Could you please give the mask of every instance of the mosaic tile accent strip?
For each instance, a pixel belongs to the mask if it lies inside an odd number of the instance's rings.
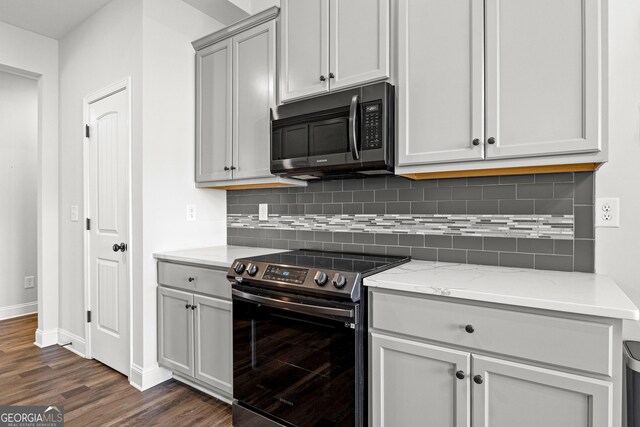
[[[315,181],[305,187],[227,191],[227,244],[284,249],[318,249],[373,254],[410,255],[415,259],[553,270],[594,272],[594,172],[477,177],[414,181],[397,176]],[[269,204],[270,220],[264,224],[257,221],[259,203]]]
[[[533,216],[527,215],[405,215],[398,214],[382,215],[290,215],[270,215],[268,221],[260,221],[257,215],[229,214],[227,220],[227,226],[233,228],[252,228],[282,230],[305,230],[322,231],[433,235],[505,237],[546,238],[572,240],[574,236],[574,220],[573,215],[554,216],[550,215]]]

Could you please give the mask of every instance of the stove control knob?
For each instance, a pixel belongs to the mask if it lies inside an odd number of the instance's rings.
[[[314,282],[319,286],[322,286],[326,284],[328,280],[328,278],[327,274],[321,271],[318,271],[315,276],[314,278]]]
[[[336,273],[332,281],[334,286],[339,289],[344,287],[346,284],[346,278],[338,273]]]
[[[258,267],[255,264],[251,263],[247,266],[247,273],[251,276],[255,276],[258,271]]]
[[[245,270],[245,265],[241,262],[237,262],[235,266],[233,267],[234,271],[238,274],[242,274]]]

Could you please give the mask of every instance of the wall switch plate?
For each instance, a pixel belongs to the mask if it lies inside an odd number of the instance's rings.
[[[595,215],[595,227],[612,227],[616,228],[619,227],[619,223],[620,207],[619,198],[596,198]]]
[[[268,219],[268,204],[259,204],[259,220],[262,221],[267,221]]]
[[[186,206],[187,210],[187,214],[186,219],[188,221],[196,221],[197,215],[196,209],[196,205],[191,204]]]
[[[76,222],[79,220],[79,215],[78,206],[76,205],[72,205],[70,208],[70,220]]]
[[[24,288],[27,289],[34,288],[34,283],[35,281],[34,276],[26,276],[24,279]]]

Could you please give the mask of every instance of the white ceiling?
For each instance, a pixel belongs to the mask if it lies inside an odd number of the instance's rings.
[[[46,36],[56,39],[60,39],[67,33],[86,19],[92,14],[109,2],[111,0],[0,0],[0,21]]]

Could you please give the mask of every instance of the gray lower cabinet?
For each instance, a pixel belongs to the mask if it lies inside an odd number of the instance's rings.
[[[621,355],[616,343],[621,341],[621,323],[617,320],[490,305],[456,302],[401,292],[377,290],[370,291],[370,419],[373,426],[423,425],[443,427],[541,427],[621,427]],[[588,337],[591,343],[590,349],[582,346]],[[571,364],[567,358],[570,353],[575,363]]]
[[[194,300],[195,341],[195,356],[194,375],[196,379],[231,394],[232,388],[232,302],[198,295],[194,295]]]
[[[612,395],[612,386],[611,382],[511,362],[482,356],[473,356],[473,427],[511,427],[515,425],[519,427],[566,427],[611,426],[611,413],[610,402]],[[475,375],[480,375],[480,384],[475,383]]]
[[[193,294],[181,291],[160,287],[158,291],[158,356],[159,364],[172,370],[193,377],[193,336],[194,322],[190,307],[193,303]]]
[[[169,262],[159,261],[158,266],[158,360],[160,365],[173,371],[177,379],[210,391],[217,395],[229,398],[232,394],[232,303],[230,297],[230,288],[225,271]]]
[[[372,333],[371,340],[373,375],[371,386],[372,410],[372,426],[415,426],[422,425],[464,427],[469,425],[470,394],[468,381],[458,380],[455,374],[466,377],[470,370],[470,362],[471,358],[469,353],[426,344],[395,337]]]

